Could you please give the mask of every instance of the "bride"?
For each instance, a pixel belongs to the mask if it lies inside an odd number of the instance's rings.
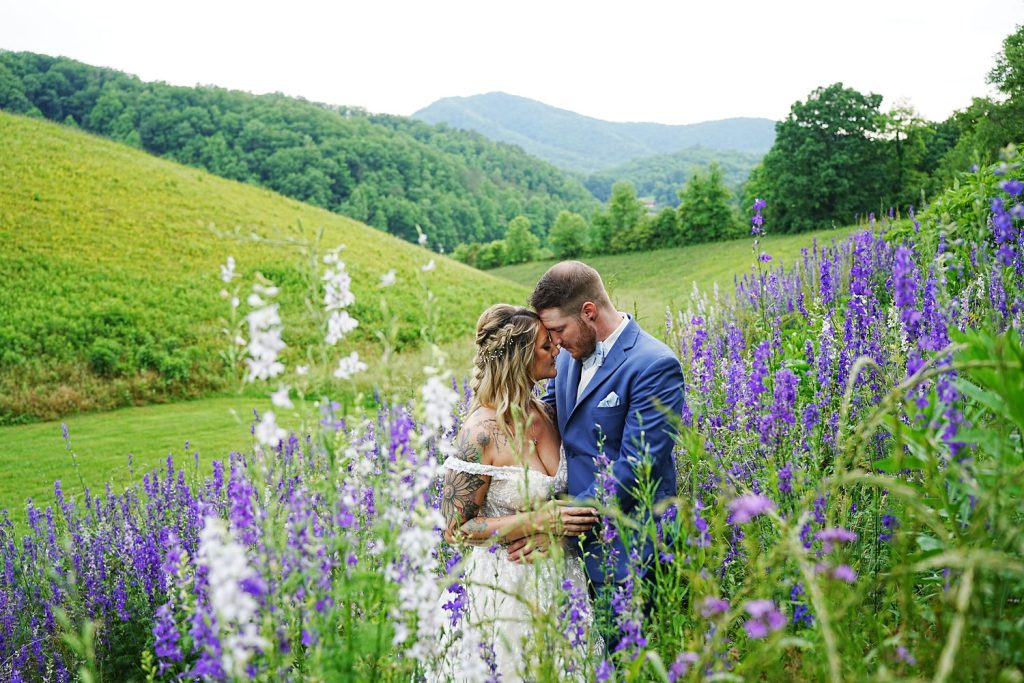
[[[545,646],[543,634],[535,634],[538,623],[556,623],[568,593],[584,607],[576,610],[588,631],[591,619],[585,574],[578,554],[558,541],[587,532],[598,521],[596,509],[564,504],[556,498],[567,491],[566,465],[561,454],[561,439],[545,405],[533,392],[536,381],[555,377],[557,350],[533,310],[500,303],[487,309],[477,322],[473,404],[456,439],[457,453],[446,460],[441,506],[446,523],[445,539],[465,552],[463,567],[464,607],[460,621],[445,634],[451,643],[441,671],[435,672],[436,680],[470,680],[481,667],[506,682],[536,677],[537,651]],[[532,540],[527,552],[510,559],[504,545],[527,536]],[[572,640],[576,655],[592,660],[579,630]],[[582,678],[583,671],[572,672],[573,663],[560,657],[564,669],[559,677]]]

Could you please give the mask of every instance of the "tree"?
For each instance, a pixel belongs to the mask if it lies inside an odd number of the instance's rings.
[[[714,162],[709,168],[707,174],[701,173],[695,174],[680,193],[681,204],[678,209],[679,230],[682,244],[694,244],[731,238],[739,235],[739,224],[731,203],[732,195],[724,185],[721,168]]]
[[[465,243],[461,243],[451,252],[451,258],[467,265],[475,267],[477,255],[482,245],[475,243],[469,244]]]
[[[520,215],[512,219],[509,223],[505,238],[506,250],[506,262],[510,264],[521,263],[534,260],[539,246],[539,240],[530,230],[530,221],[524,216]]]
[[[996,64],[990,71],[987,77],[988,82],[1012,99],[1024,97],[1024,24],[1017,26],[1015,32],[1004,39],[1002,52],[997,55]]]
[[[504,240],[496,240],[480,246],[476,256],[476,267],[480,269],[485,269],[496,268],[505,265],[506,261],[506,245]]]
[[[882,197],[885,178],[879,162],[882,155],[879,135],[881,95],[870,93],[866,95],[838,83],[814,90],[805,102],[794,102],[787,118],[776,125],[776,140],[763,162],[767,185],[767,218],[778,232],[792,232],[849,223],[857,217],[877,208]]]
[[[894,206],[904,209],[909,205],[918,204],[921,193],[929,188],[929,173],[934,170],[925,167],[929,140],[935,135],[935,131],[907,102],[897,102],[883,118],[882,137],[888,143],[885,158],[885,173],[889,190],[884,199],[884,205]]]
[[[650,248],[662,248],[681,245],[680,229],[677,210],[666,206],[658,214],[648,221],[650,228]]]
[[[563,210],[558,215],[548,235],[548,242],[556,258],[563,259],[570,259],[582,255],[586,248],[587,226],[586,220],[578,214]]]
[[[593,238],[590,245],[596,253],[624,251],[628,241],[626,233],[640,225],[646,218],[646,209],[637,198],[633,185],[628,182],[615,183],[606,211],[596,213],[593,222]]]

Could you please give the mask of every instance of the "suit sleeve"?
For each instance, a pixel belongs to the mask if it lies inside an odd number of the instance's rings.
[[[551,378],[547,380],[544,394],[542,397],[542,401],[549,407],[549,414],[556,425],[558,424],[557,419],[556,386],[556,378]],[[564,370],[560,368],[558,372],[563,372]]]
[[[656,472],[672,467],[672,454],[675,442],[676,422],[682,411],[683,399],[683,374],[678,360],[671,356],[663,356],[650,365],[636,380],[636,384],[630,394],[630,401],[619,452],[605,454],[612,462],[612,469],[617,485],[617,494],[621,508],[625,512],[630,512],[637,502],[630,493],[636,486],[640,461],[646,450]],[[595,499],[600,482],[596,480],[578,496],[577,500]]]

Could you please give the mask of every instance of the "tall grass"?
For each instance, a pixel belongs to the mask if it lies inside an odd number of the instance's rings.
[[[789,269],[761,257],[730,299],[698,299],[691,310],[673,315],[667,333],[686,375],[686,406],[678,417],[677,499],[654,507],[650,471],[641,457],[634,514],[620,511],[610,463],[617,456],[596,446],[603,534],[621,536],[628,553],[630,576],[598,595],[593,607],[570,590],[531,612],[534,637],[524,642],[523,673],[533,680],[665,681],[696,680],[1019,680],[1024,674],[1024,536],[1024,343],[1024,213],[1019,166],[1007,177],[979,171],[968,211],[926,215],[905,231],[891,231],[884,221],[832,245],[811,245]],[[281,436],[269,411],[254,425],[259,444],[202,468],[169,462],[127,490],[70,501],[58,485],[53,505],[27,509],[28,533],[16,540],[10,523],[0,524],[0,673],[13,680],[144,679],[409,681],[450,665],[471,681],[492,679],[491,652],[503,635],[480,626],[466,630],[480,656],[449,661],[467,608],[460,547],[442,542],[438,473],[468,398],[447,377],[431,367],[415,402],[308,418],[298,435]],[[579,642],[599,646],[617,643],[591,657]]]

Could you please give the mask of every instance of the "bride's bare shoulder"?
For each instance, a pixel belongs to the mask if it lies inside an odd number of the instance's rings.
[[[457,439],[457,457],[466,461],[490,464],[498,450],[507,445],[507,438],[497,423],[494,409],[486,407],[479,407],[465,419],[460,429]]]

